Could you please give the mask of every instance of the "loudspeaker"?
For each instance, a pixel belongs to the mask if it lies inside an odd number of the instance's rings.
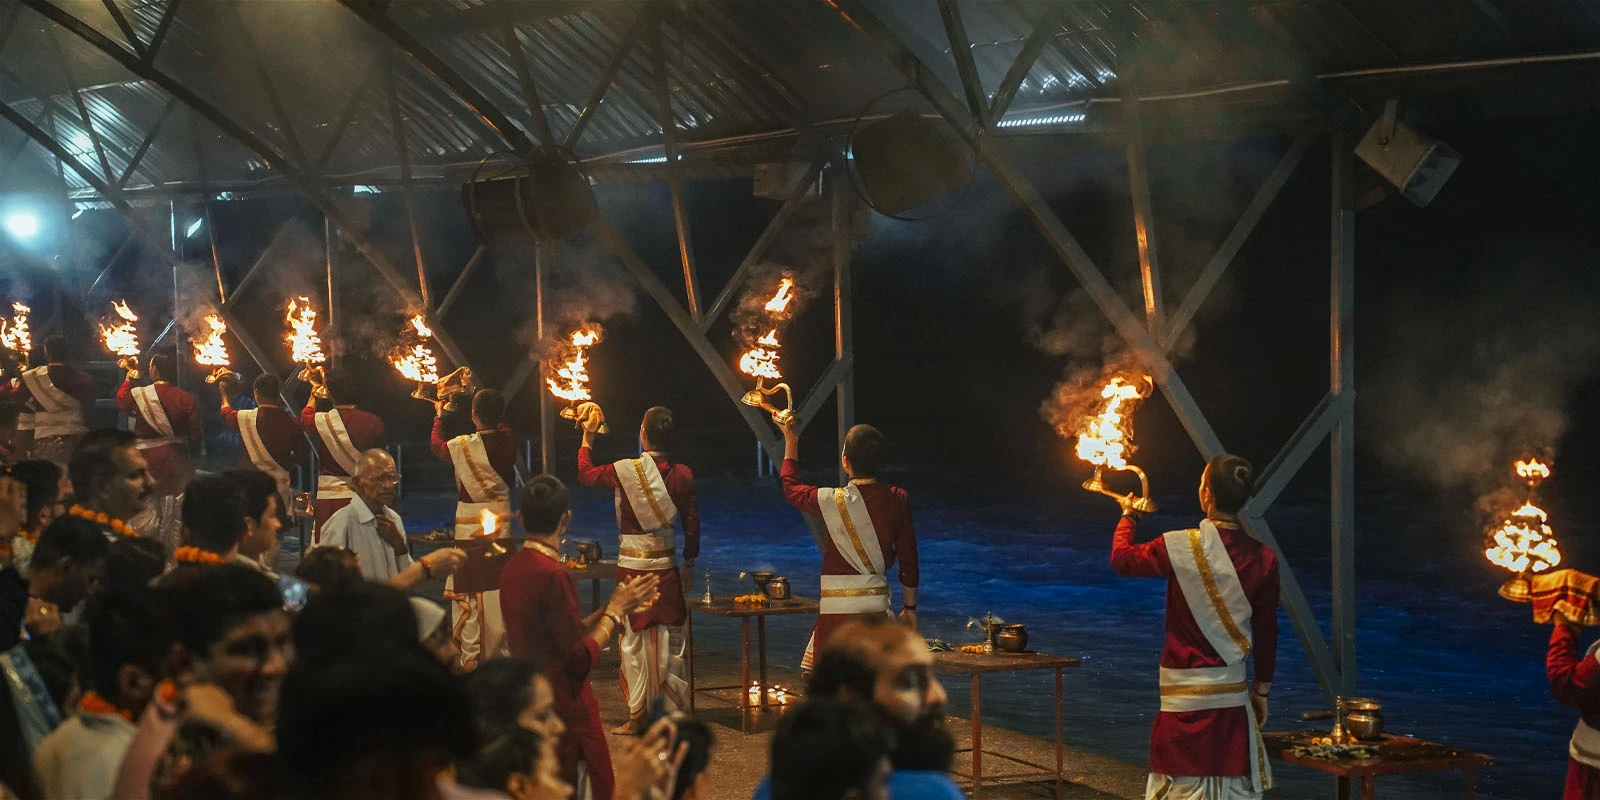
[[[850,146],[863,194],[876,211],[891,216],[965,186],[972,180],[972,165],[964,145],[936,125],[911,111],[900,111],[884,119],[862,125],[852,134]]]
[[[480,240],[489,245],[521,245],[556,241],[585,228],[598,213],[594,195],[586,175],[573,163],[563,158],[542,156],[498,176],[482,179],[475,177],[462,186],[462,199],[470,224]]]
[[[1386,119],[1381,118],[1366,132],[1354,151],[1365,163],[1399,189],[1401,194],[1420,207],[1428,205],[1460,164],[1461,156],[1448,145],[1399,122],[1387,122],[1393,128],[1385,138]]]

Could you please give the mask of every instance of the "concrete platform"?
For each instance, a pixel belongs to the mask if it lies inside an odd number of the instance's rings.
[[[741,734],[738,710],[734,707],[703,699],[697,700],[697,715],[712,725],[716,739],[711,766],[711,800],[748,800],[767,768],[771,738],[776,716],[761,721],[760,732]],[[1074,800],[1139,800],[1144,797],[1145,768],[1073,749],[1069,740],[1065,761],[1067,781],[1064,797]],[[1040,763],[1053,763],[1053,744],[986,724],[984,728],[985,749]],[[621,724],[626,716],[614,654],[608,652],[594,675],[593,684],[607,728]],[[697,652],[697,683],[704,685],[732,685],[738,682],[738,659],[731,655]],[[1043,783],[1024,783],[1001,786],[985,785],[980,797],[1001,800],[1053,798],[1054,786]],[[803,685],[797,672],[774,668],[769,680],[786,687]],[[970,746],[968,720],[951,717],[951,725],[959,747]],[[970,769],[968,755],[957,756],[957,769]],[[990,771],[1005,769],[991,758],[984,763]]]

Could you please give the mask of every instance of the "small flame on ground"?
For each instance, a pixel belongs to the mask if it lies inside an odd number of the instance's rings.
[[[767,688],[767,693],[769,705],[787,705],[799,698],[780,685],[775,684]],[[760,704],[761,687],[758,682],[752,682],[747,692],[749,704],[756,705]]]
[[[390,362],[403,377],[421,384],[433,384],[439,381],[436,357],[425,341],[433,335],[425,323],[421,314],[411,317],[409,323],[416,337],[421,340],[399,348],[390,356]]]
[[[1132,382],[1121,376],[1114,376],[1101,391],[1101,397],[1107,401],[1100,413],[1087,419],[1079,433],[1076,453],[1079,458],[1095,466],[1105,466],[1118,470],[1127,468],[1127,457],[1132,451],[1130,426],[1132,406],[1147,393],[1143,387],[1148,381],[1148,377]]]
[[[103,322],[99,324],[99,330],[104,346],[112,353],[120,357],[138,356],[140,349],[135,324],[138,318],[124,301],[114,301],[111,305],[112,310],[121,321],[115,325],[108,325]]]
[[[25,360],[32,350],[31,332],[27,321],[32,308],[21,302],[13,301],[12,306],[14,315],[9,321],[0,317],[0,346],[21,354]]]
[[[297,364],[317,364],[324,363],[326,359],[321,347],[321,339],[315,327],[317,314],[308,297],[303,296],[296,298],[291,298],[288,304],[286,315],[286,321],[290,328],[290,332],[285,341],[292,345],[292,361]]]
[[[205,366],[228,366],[231,361],[222,337],[228,327],[218,314],[207,314],[203,320],[208,332],[205,338],[200,340],[191,340],[195,353],[195,360],[197,364]]]
[[[765,305],[765,310],[771,314],[783,314],[793,299],[793,290],[796,286],[795,281],[788,277],[783,277],[776,293]]]
[[[586,350],[603,339],[603,330],[598,324],[586,323],[571,333],[568,338],[569,346],[565,348],[568,352],[564,361],[558,361],[560,354],[554,355],[550,360],[557,365],[553,376],[547,376],[547,386],[554,396],[573,404],[591,400],[592,395],[588,387],[590,379],[586,364]]]
[[[1559,546],[1547,521],[1549,515],[1530,498],[1496,528],[1490,531],[1489,536],[1492,543],[1485,551],[1485,556],[1491,563],[1518,574],[1543,572],[1558,566],[1561,561]],[[1551,474],[1548,465],[1535,461],[1516,461],[1516,474],[1523,479],[1541,480]]]

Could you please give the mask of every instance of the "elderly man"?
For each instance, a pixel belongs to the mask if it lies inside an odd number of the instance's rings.
[[[818,653],[806,694],[809,699],[826,698],[869,706],[895,735],[890,759],[895,769],[889,780],[890,796],[938,800],[961,800],[964,796],[948,775],[954,755],[954,741],[944,723],[944,706],[948,695],[933,674],[934,659],[923,638],[913,629],[882,614],[865,614],[836,628],[826,647]],[[754,800],[769,800],[772,796],[768,779],[764,779],[755,792]]]
[[[114,429],[97,429],[84,436],[74,451],[68,466],[68,474],[78,506],[94,515],[103,514],[108,521],[103,524],[107,536],[113,538],[135,518],[150,507],[155,485],[144,457],[136,447],[134,434]]]
[[[136,363],[130,363],[124,380],[117,390],[114,403],[119,412],[136,416],[134,433],[138,440],[136,445],[143,454],[156,481],[156,491],[161,496],[181,495],[193,472],[190,454],[198,452],[202,437],[201,422],[193,395],[168,382],[176,373],[172,355],[160,354],[150,357],[148,369],[151,381],[149,385],[133,386],[139,375]]]
[[[358,554],[362,575],[370,581],[387,582],[412,565],[401,518],[391,507],[394,502],[399,476],[394,459],[383,449],[371,449],[361,453],[354,475],[354,496],[348,505],[333,514],[324,524],[321,545],[347,548]]]

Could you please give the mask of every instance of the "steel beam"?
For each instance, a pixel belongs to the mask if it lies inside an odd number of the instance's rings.
[[[823,163],[819,161],[812,164],[795,193],[785,200],[729,279],[709,309],[699,319],[701,333],[707,332],[731,305],[749,271],[760,261],[787,221],[798,209],[809,193],[808,189],[816,179]]]
[[[1200,452],[1206,459],[1225,451],[1220,440],[1160,348],[1039,193],[1011,163],[994,138],[986,133],[945,87],[934,78],[917,56],[901,43],[861,0],[825,0],[896,68],[947,118],[975,150],[1112,324],[1120,336],[1158,384]],[[1325,641],[1288,561],[1280,561],[1282,600],[1327,694],[1336,690],[1338,671],[1330,656]],[[1245,531],[1282,554],[1264,519],[1244,519]]]
[[[129,23],[125,16],[114,0],[102,0],[103,4],[127,40],[131,48],[138,54],[142,56],[144,52],[144,46]]]
[[[651,42],[654,62],[659,123],[661,127],[661,138],[666,158],[666,169],[684,284],[687,310],[691,318],[698,321],[702,315],[698,274],[683,178],[680,170],[675,117],[673,110],[667,56],[662,34],[662,22],[659,16],[651,25]]]
[[[1310,131],[1298,136],[1287,151],[1276,163],[1227,236],[1204,268],[1177,311],[1168,322],[1162,352],[1170,352],[1254,229],[1288,180],[1309,149],[1316,135]]]
[[[645,10],[641,10],[619,44],[615,53],[602,71],[576,119],[564,138],[562,145],[565,150],[574,151],[585,128],[598,109],[615,78],[647,24],[651,14]]]
[[[252,283],[266,265],[294,221],[299,212],[292,214],[283,222],[249,269],[245,273],[236,284],[232,295],[223,302],[224,308],[230,308],[238,302],[237,298],[242,291]]]
[[[838,450],[843,453],[846,435],[856,422],[854,368],[853,281],[852,251],[854,238],[851,205],[855,196],[841,167],[837,165],[831,168],[826,184],[830,205],[831,249],[834,277],[834,307],[835,363],[843,365],[836,391],[836,430]],[[850,478],[840,465],[839,473],[841,485],[845,485]]]
[[[1341,420],[1345,419],[1353,408],[1354,392],[1335,394],[1327,393],[1306,417],[1273,459],[1259,472],[1255,490],[1247,504],[1246,513],[1264,515],[1315,450]]]
[[[349,101],[343,110],[320,154],[310,170],[312,174],[321,174],[325,172],[327,165],[346,131],[352,122],[373,82],[379,73],[380,63],[386,59],[379,57],[367,70],[353,92]]]
[[[853,370],[853,357],[848,355],[842,359],[836,358],[829,365],[806,393],[800,406],[795,412],[797,423],[796,428],[803,432],[821,411],[840,384]]]
[[[1351,410],[1333,428],[1331,440],[1332,598],[1334,651],[1339,662],[1341,696],[1351,696],[1357,688],[1355,572],[1354,387],[1355,213],[1352,150],[1348,138],[1339,130],[1332,136],[1332,194],[1330,294],[1330,391],[1340,397],[1350,397]]]
[[[487,252],[487,246],[479,245],[462,269],[453,284],[435,310],[435,314],[442,318],[456,299],[469,278]]]
[[[150,41],[143,54],[143,62],[150,65],[154,64],[165,38],[178,11],[181,0],[168,0],[168,5]]]
[[[538,397],[541,470],[553,474],[557,458],[555,447],[555,427],[556,411],[554,398],[536,383]],[[535,311],[537,340],[543,344],[547,336],[546,299],[547,277],[554,260],[553,245],[538,245],[535,254]]]
[[[1137,84],[1137,68],[1133,67],[1121,80],[1124,103],[1132,129],[1125,150],[1129,179],[1146,323],[1152,337],[1159,341],[1165,326],[1165,308],[1154,229],[1153,208],[1150,192],[1147,153],[1143,132],[1143,119],[1140,111]]]
[[[102,169],[102,175],[108,178],[113,174],[103,145],[93,123],[92,117],[88,111],[73,71],[60,41],[58,32],[52,28],[49,32],[49,38],[62,74],[68,85],[71,97],[80,117],[82,125],[90,140],[94,151]]]
[[[119,188],[125,189],[133,173],[140,165],[149,148],[162,129],[166,121],[177,104],[177,99],[169,97],[153,126],[143,139],[117,180],[117,184]],[[159,179],[152,177],[152,183],[159,183]]]
[[[271,109],[282,131],[284,139],[289,148],[290,155],[300,163],[306,163],[307,153],[300,143],[294,124],[282,99],[260,50],[238,4],[225,4],[226,12],[231,14],[238,29],[238,33],[268,100]]]
[[[510,9],[503,1],[499,5],[505,12],[502,28],[502,34],[507,52],[519,81],[529,113],[533,120],[539,141],[547,146],[553,145],[555,141],[550,127],[547,115],[537,90],[537,86],[532,76],[521,40],[513,21]]]
[[[1034,24],[1027,39],[1001,82],[988,106],[986,119],[990,125],[995,124],[1003,117],[1023,82],[1036,62],[1038,56],[1044,45],[1053,39],[1055,32],[1059,29],[1058,20],[1065,4],[1057,3],[1047,6],[1042,16]]]
[[[964,92],[969,113],[981,124],[987,125],[986,115],[988,104],[985,98],[985,93],[972,56],[970,40],[966,32],[959,8],[955,0],[937,0],[938,7],[962,88]]]
[[[109,273],[120,258],[125,253],[136,238],[135,234],[130,233],[106,262],[94,280],[84,292],[80,300],[80,304],[87,305],[96,288]]]
[[[433,309],[429,282],[416,212],[410,155],[405,132],[405,118],[401,111],[395,77],[392,65],[385,63],[388,102],[402,185],[402,193],[408,227],[412,244],[413,255],[421,301],[421,312],[431,317]]]

